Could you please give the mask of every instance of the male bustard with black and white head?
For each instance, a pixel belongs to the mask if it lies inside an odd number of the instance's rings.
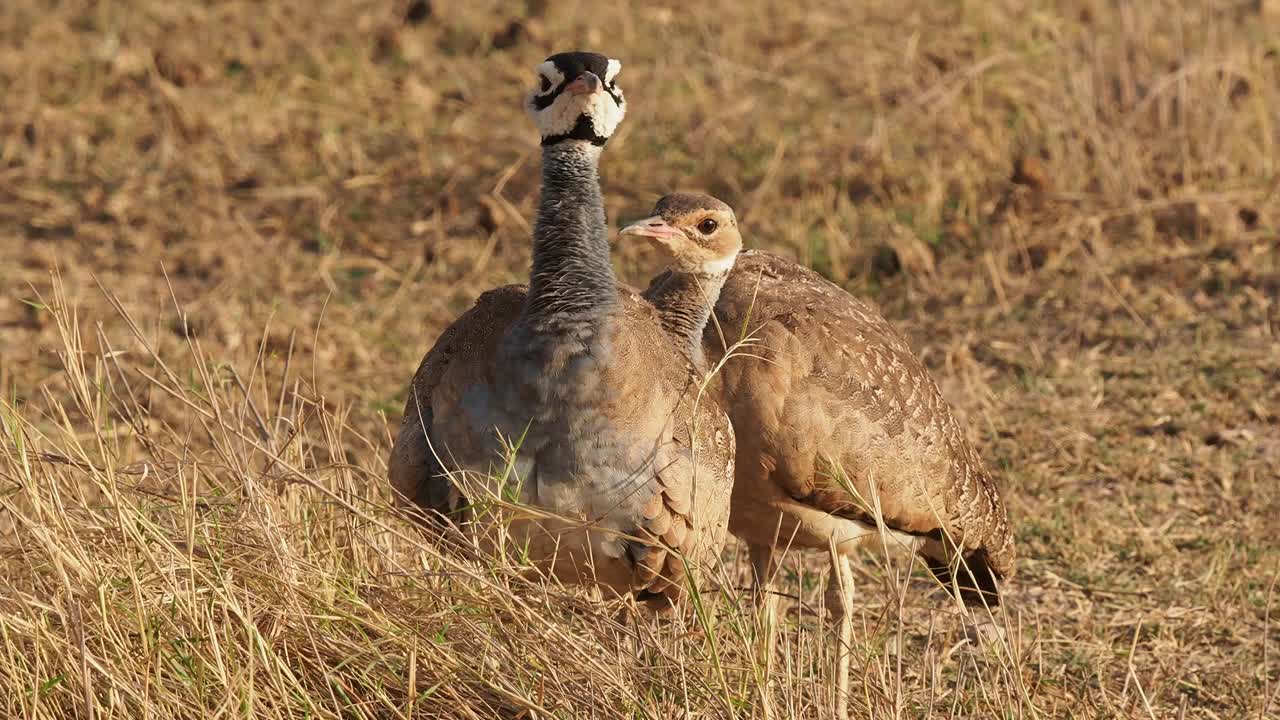
[[[489,530],[470,509],[477,495],[505,497],[497,476],[509,467],[505,487],[523,504],[545,512],[520,516],[508,529],[535,565],[563,580],[593,583],[625,595],[674,600],[684,594],[687,572],[715,559],[725,537],[733,472],[734,434],[716,402],[698,396],[700,377],[687,357],[664,332],[655,309],[634,290],[616,282],[609,259],[608,231],[598,178],[599,155],[625,114],[625,101],[616,81],[621,64],[601,55],[577,52],[553,55],[536,68],[536,85],[526,104],[543,141],[542,187],[534,234],[529,286],[508,286],[485,293],[443,333],[417,370],[389,465],[390,479],[401,501],[434,516],[463,524],[485,539]]]
[[[603,147],[625,115],[625,98],[616,81],[622,65],[618,60],[592,53],[571,52],[554,55],[534,68],[539,86],[528,94],[526,105],[541,135],[543,145],[555,145],[567,140],[579,140]]]

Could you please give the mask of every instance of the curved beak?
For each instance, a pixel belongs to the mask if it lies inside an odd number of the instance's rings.
[[[602,84],[598,76],[589,71],[583,71],[579,76],[565,87],[565,90],[572,95],[586,95],[594,93],[601,89]]]
[[[619,232],[619,236],[636,236],[653,238],[662,241],[676,240],[682,237],[681,231],[667,223],[661,216],[656,215],[651,217],[638,221],[624,228]]]

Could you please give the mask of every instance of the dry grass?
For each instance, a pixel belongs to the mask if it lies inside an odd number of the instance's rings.
[[[0,578],[0,708],[6,717],[618,717],[733,716],[822,717],[832,708],[830,639],[811,562],[791,560],[785,590],[793,596],[767,695],[754,613],[741,606],[742,563],[732,549],[720,584],[691,617],[622,628],[612,605],[521,582],[512,568],[476,566],[438,553],[389,508],[384,461],[409,374],[438,331],[482,289],[522,277],[537,183],[537,146],[517,103],[531,66],[551,50],[584,45],[620,56],[632,113],[606,155],[604,184],[613,221],[641,216],[657,194],[677,186],[707,188],[740,209],[749,244],[789,253],[882,307],[928,361],[1006,489],[1024,559],[1007,603],[1008,643],[968,644],[964,619],[916,572],[871,558],[861,567],[853,709],[867,717],[1268,717],[1280,712],[1276,582],[1280,558],[1280,23],[1270,3],[936,2],[711,2],[651,5],[530,1],[527,13],[496,2],[163,3],[5,2],[0,10]],[[626,246],[617,265],[635,283],[653,268]]]

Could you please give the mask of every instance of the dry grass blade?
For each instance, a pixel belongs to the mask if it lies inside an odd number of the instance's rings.
[[[760,652],[753,609],[730,588],[748,586],[748,566],[731,547],[692,616],[621,628],[616,604],[529,581],[519,561],[482,561],[433,542],[393,510],[383,466],[410,372],[438,332],[485,288],[525,278],[538,178],[535,141],[513,93],[548,49],[572,37],[621,57],[631,109],[602,169],[609,217],[638,217],[658,193],[698,186],[743,209],[746,242],[801,259],[880,307],[918,349],[1003,485],[1023,560],[1001,611],[1005,641],[977,646],[953,606],[920,569],[872,556],[858,565],[850,713],[860,717],[1270,717],[1280,701],[1273,600],[1280,510],[1280,243],[1280,58],[1273,3],[827,3],[602,4],[583,14],[570,5],[436,2],[200,3],[6,0],[0,27],[0,605],[0,716],[22,718],[762,717],[830,717],[832,649],[820,599],[823,558],[792,556],[777,575],[781,612],[772,664]],[[765,361],[750,327],[720,329],[738,359]],[[652,270],[621,246],[617,265],[641,288]]]

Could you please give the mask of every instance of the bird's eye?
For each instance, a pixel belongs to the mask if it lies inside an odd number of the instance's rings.
[[[551,82],[544,76],[540,76],[540,91],[544,93],[549,91],[552,86]]]
[[[714,232],[718,228],[718,224],[713,218],[706,218],[697,225],[697,229],[704,235],[709,235]]]

